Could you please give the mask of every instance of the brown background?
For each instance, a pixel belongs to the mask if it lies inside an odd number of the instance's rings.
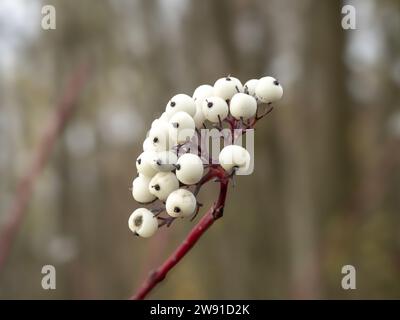
[[[153,118],[160,115],[170,97],[179,92],[191,94],[198,85],[215,81],[219,77],[231,74],[243,80],[270,74],[280,79],[285,89],[284,97],[274,112],[256,127],[255,174],[238,178],[236,189],[230,189],[224,218],[211,228],[195,248],[155,291],[152,297],[165,299],[186,298],[400,298],[400,196],[400,95],[400,2],[394,0],[370,1],[352,1],[357,13],[357,30],[341,29],[342,1],[292,0],[172,1],[126,0],[14,1],[0,1],[1,73],[0,84],[0,226],[5,221],[17,182],[28,165],[45,123],[54,108],[71,73],[82,62],[89,61],[92,70],[76,111],[58,142],[43,173],[36,182],[34,195],[4,271],[0,276],[0,298],[127,298],[152,267],[163,261],[194,224],[183,220],[149,240],[135,238],[127,227],[128,216],[137,206],[129,191],[142,141]],[[41,5],[54,4],[57,11],[57,30],[40,30]],[[41,287],[41,266],[51,264],[57,268],[57,291],[44,291]],[[347,292],[341,288],[341,267],[347,264],[355,265],[357,272],[357,290]],[[205,204],[212,202],[216,189],[211,187],[200,195]]]

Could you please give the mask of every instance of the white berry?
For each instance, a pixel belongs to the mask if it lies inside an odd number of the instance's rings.
[[[179,188],[179,182],[176,177],[174,173],[170,172],[158,172],[151,180],[149,186],[149,192],[156,197],[161,200],[164,201],[166,200],[170,193]]]
[[[158,123],[152,128],[151,129],[149,133],[149,139],[153,150],[156,151],[163,151],[168,150],[171,144],[169,133],[169,124],[162,121]]]
[[[143,151],[154,151],[157,149],[153,146],[152,142],[148,136],[144,141],[143,144]]]
[[[259,100],[263,103],[271,103],[281,99],[281,98],[283,94],[283,89],[279,82],[279,81],[272,77],[267,76],[269,77],[264,77],[260,79],[259,80],[255,90],[256,95]]]
[[[219,97],[211,97],[206,99],[203,103],[202,108],[203,113],[206,119],[210,121],[215,123],[223,120],[227,117],[229,110],[228,105],[225,100]]]
[[[202,160],[196,155],[191,153],[187,153],[180,156],[178,160],[176,166],[176,175],[179,181],[186,185],[190,185],[195,184],[200,181],[202,177],[204,169]]]
[[[166,210],[169,215],[173,217],[186,217],[190,216],[195,212],[196,206],[196,199],[192,192],[185,189],[178,189],[170,194],[167,199],[166,204]]]
[[[167,115],[171,117],[171,116],[180,111],[186,112],[187,113],[192,117],[195,115],[196,109],[195,103],[193,98],[185,94],[178,94],[171,98],[166,107],[166,111]]]
[[[214,85],[214,92],[215,96],[218,96],[224,100],[230,100],[233,96],[235,94],[239,92],[243,92],[243,88],[242,84],[239,79],[229,76],[227,77],[221,78],[216,81]]]
[[[156,152],[152,151],[146,151],[139,155],[139,156],[136,161],[136,166],[138,173],[144,175],[148,177],[151,177],[155,175],[158,171],[153,167],[152,162],[156,155]]]
[[[156,119],[152,122],[151,127],[152,128],[157,127],[155,126],[162,125],[168,123],[168,120],[163,119],[159,118],[157,119]]]
[[[219,155],[219,163],[227,172],[231,172],[231,170],[235,169],[237,174],[245,174],[249,168],[251,159],[250,155],[248,151],[242,147],[237,145],[229,145],[224,147],[221,151]]]
[[[236,93],[232,98],[230,104],[230,111],[233,117],[237,119],[243,118],[244,119],[248,119],[252,117],[256,114],[257,108],[257,103],[254,97],[251,96],[243,93]]]
[[[155,171],[158,172],[168,172],[174,170],[178,159],[176,153],[170,150],[168,151],[163,151],[155,153],[152,154],[152,158],[151,159],[150,164]]]
[[[199,129],[200,128],[202,127],[204,122],[206,119],[203,113],[202,108],[202,104],[200,104],[196,102],[196,112],[193,118],[193,119],[195,123],[195,127]]]
[[[194,119],[196,128],[201,128],[206,118],[205,117],[202,110],[202,105],[204,100],[209,97],[214,96],[214,88],[210,85],[208,85],[204,84],[206,85],[201,85],[195,89],[194,93],[193,94],[193,99],[195,100],[196,106],[196,112],[193,118]]]
[[[137,235],[146,238],[151,237],[157,231],[158,227],[158,223],[157,219],[149,209],[143,208],[138,208],[131,214],[128,220],[128,225],[131,231]]]
[[[163,112],[159,119],[160,120],[166,122],[168,122],[170,118],[170,116],[165,112]]]
[[[259,80],[257,79],[251,79],[246,82],[244,86],[244,92],[250,95],[255,97],[255,90]]]
[[[132,185],[132,195],[134,199],[138,202],[143,203],[148,203],[156,199],[155,195],[149,192],[149,188],[150,180],[153,178],[142,175],[140,175],[134,179]]]
[[[203,99],[210,97],[214,95],[214,88],[210,85],[204,84],[206,85],[201,85],[195,89],[194,93],[193,94],[193,98],[197,104],[198,101],[199,102],[201,103]]]
[[[184,143],[192,138],[195,132],[195,123],[192,117],[186,112],[181,111],[176,113],[170,118],[169,123],[169,132],[170,138],[173,144],[177,144]]]

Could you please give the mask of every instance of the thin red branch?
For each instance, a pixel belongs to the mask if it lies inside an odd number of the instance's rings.
[[[82,65],[72,75],[64,91],[64,93],[55,110],[48,122],[42,137],[34,152],[32,161],[26,172],[22,177],[17,186],[16,192],[9,211],[7,215],[8,220],[4,225],[3,229],[0,233],[0,273],[3,269],[5,264],[14,240],[25,215],[27,206],[32,195],[34,184],[48,160],[54,145],[57,139],[60,135],[72,112],[76,106],[76,102],[86,81],[88,74],[88,69],[86,65]]]
[[[217,168],[211,168],[213,176],[220,179],[220,192],[217,200],[197,224],[189,233],[186,238],[158,269],[152,271],[139,290],[130,298],[134,300],[140,300],[145,298],[152,290],[155,286],[165,278],[167,274],[190,250],[197,242],[210,226],[218,219],[222,217],[226,199],[229,181],[221,167]]]

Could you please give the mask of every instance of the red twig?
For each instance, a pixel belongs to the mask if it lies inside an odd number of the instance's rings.
[[[63,95],[55,111],[49,120],[39,144],[34,152],[32,161],[25,174],[18,183],[16,192],[9,212],[7,215],[8,220],[5,224],[0,234],[0,272],[2,271],[16,235],[25,215],[27,205],[32,195],[34,184],[49,158],[53,147],[76,105],[77,99],[86,81],[88,73],[88,69],[86,65],[82,65],[73,74],[66,87]]]
[[[130,299],[137,300],[144,299],[155,286],[165,278],[167,274],[191,249],[210,226],[223,215],[223,211],[227,194],[227,190],[229,182],[229,178],[221,167],[211,167],[207,180],[208,181],[212,178],[208,179],[211,175],[214,177],[219,178],[220,182],[220,190],[218,198],[214,204],[208,211],[191,231],[186,238],[172,254],[167,259],[159,268],[151,272],[149,276],[136,293]]]

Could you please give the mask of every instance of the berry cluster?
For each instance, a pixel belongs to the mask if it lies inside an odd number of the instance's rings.
[[[176,218],[195,217],[201,205],[196,198],[201,186],[212,178],[226,179],[245,171],[249,166],[251,158],[249,152],[243,147],[233,144],[235,140],[234,131],[244,132],[254,127],[255,123],[272,110],[271,104],[281,98],[283,94],[283,90],[279,82],[271,76],[247,81],[244,85],[236,78],[229,76],[217,80],[213,86],[207,85],[201,85],[194,92],[192,97],[185,94],[178,94],[171,98],[161,116],[152,123],[148,135],[143,144],[143,151],[136,160],[136,166],[138,175],[134,180],[132,186],[132,195],[137,202],[148,205],[152,204],[152,208],[140,208],[135,210],[128,219],[129,228],[137,235],[143,237],[150,237],[163,225],[169,226]],[[220,151],[217,164],[197,140],[200,136],[200,130],[207,129],[207,125],[222,131],[225,124],[232,133],[231,144],[226,146]],[[261,104],[269,105],[269,109],[260,115]],[[193,147],[194,139],[198,143]],[[223,172],[223,176],[214,174]],[[168,214],[162,217],[163,212]],[[208,172],[204,173],[207,168]]]

